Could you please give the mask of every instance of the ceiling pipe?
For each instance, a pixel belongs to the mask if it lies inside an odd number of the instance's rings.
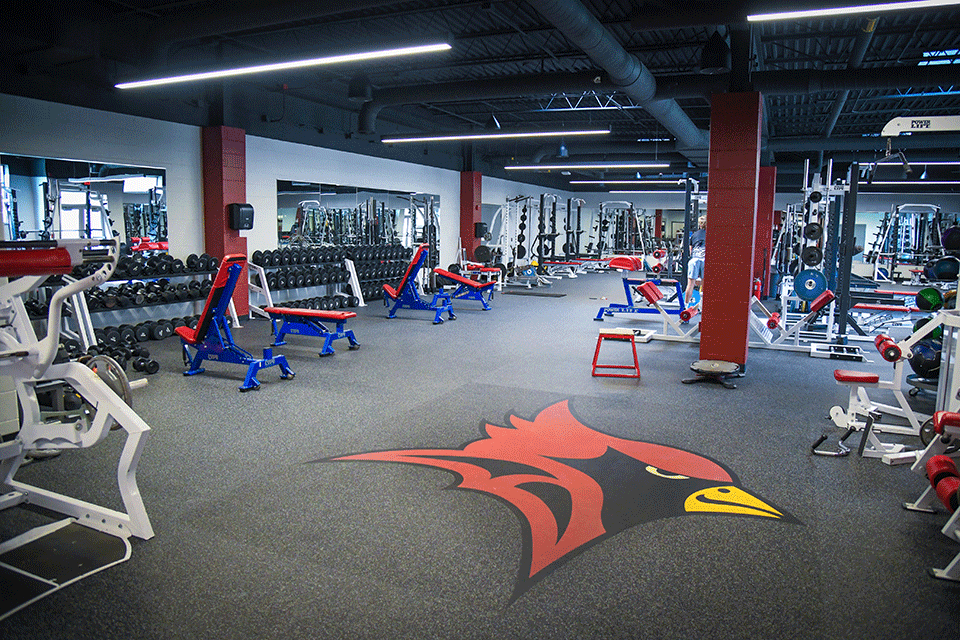
[[[705,161],[709,138],[706,132],[698,128],[673,99],[655,99],[657,83],[649,69],[634,55],[626,51],[620,43],[579,0],[526,0],[534,9],[550,22],[573,44],[579,48],[596,64],[608,73],[612,82],[641,105],[677,139],[679,148],[701,151],[695,154],[696,160]]]
[[[383,108],[396,105],[464,100],[478,100],[549,94],[567,92],[580,92],[594,90],[614,91],[616,87],[602,72],[588,72],[514,76],[515,77],[425,85],[408,86],[373,90],[373,100],[362,104],[359,117],[359,129],[361,133],[371,134],[376,132],[376,119]]]
[[[847,69],[857,69],[861,67],[867,51],[872,41],[876,28],[878,18],[869,18],[865,20],[854,44],[853,51],[847,65]],[[835,100],[824,127],[824,137],[829,138],[832,134],[841,113],[845,107],[850,93],[850,89],[843,89]]]

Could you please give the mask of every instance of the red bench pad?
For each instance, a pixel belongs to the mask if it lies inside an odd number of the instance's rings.
[[[497,283],[493,281],[481,282],[467,278],[446,270],[438,268],[434,268],[434,273],[439,276],[446,278],[474,289],[483,289],[492,287]]]
[[[942,434],[945,426],[960,427],[960,413],[947,411],[936,411],[933,417],[934,429],[937,434]]]
[[[642,260],[633,256],[616,256],[609,261],[609,268],[626,270],[631,271],[636,271],[643,270]]]
[[[663,294],[657,286],[652,282],[647,281],[638,286],[637,289],[645,298],[650,304],[654,304],[664,297]]]
[[[192,344],[196,344],[196,329],[194,328],[192,329],[186,326],[181,326],[174,329],[175,333],[188,343]]]
[[[834,378],[839,382],[847,382],[869,384],[879,382],[879,375],[865,372],[846,370],[834,370]]]
[[[835,295],[831,290],[826,290],[811,302],[810,309],[811,312],[817,312],[835,299]]]
[[[572,266],[578,266],[582,263],[570,261],[546,261],[543,263],[547,265]]]
[[[342,321],[347,319],[356,317],[357,313],[348,311],[337,311],[279,307],[265,307],[264,311],[271,314],[310,317],[338,321]]]
[[[472,266],[468,265],[466,268],[467,271],[477,272],[484,273],[499,273],[500,269],[496,267],[492,267]]]

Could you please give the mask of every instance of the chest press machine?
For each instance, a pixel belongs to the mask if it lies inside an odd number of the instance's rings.
[[[242,392],[259,389],[260,383],[256,377],[257,371],[274,366],[280,366],[282,380],[291,379],[295,375],[283,355],[273,356],[271,348],[263,348],[263,358],[257,358],[237,345],[233,339],[226,313],[237,282],[246,265],[246,256],[239,254],[225,256],[220,265],[196,328],[180,327],[174,329],[182,342],[184,363],[190,367],[183,374],[190,377],[206,370],[200,366],[204,360],[210,360],[243,365],[248,367],[244,382],[238,389]],[[190,354],[191,349],[195,350],[195,355]]]
[[[65,586],[130,558],[129,536],[150,540],[154,534],[137,486],[136,470],[150,428],[102,378],[86,365],[71,361],[53,364],[59,345],[63,302],[73,295],[107,281],[116,266],[118,252],[115,240],[58,240],[39,242],[0,242],[0,276],[17,278],[0,286],[0,375],[11,376],[22,412],[20,428],[14,439],[0,443],[0,511],[20,505],[32,505],[69,517],[65,520],[42,526],[0,544],[0,603],[0,619]],[[115,427],[127,433],[118,463],[116,475],[123,512],[69,496],[56,490],[30,485],[14,479],[28,453],[84,450],[103,442]],[[51,296],[45,337],[39,340],[22,299],[44,283],[49,275],[70,273],[74,266],[100,264],[93,274],[63,286]],[[83,399],[83,411],[53,414],[41,411],[37,389],[53,384],[67,384]]]

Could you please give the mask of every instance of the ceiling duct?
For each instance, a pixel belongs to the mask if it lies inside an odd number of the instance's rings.
[[[572,43],[579,48],[596,64],[606,71],[615,85],[641,105],[676,138],[679,149],[695,151],[690,159],[695,162],[706,162],[709,139],[707,133],[696,126],[674,100],[654,100],[656,92],[656,81],[651,73],[636,56],[626,51],[616,39],[579,0],[528,0],[528,4],[549,21]]]

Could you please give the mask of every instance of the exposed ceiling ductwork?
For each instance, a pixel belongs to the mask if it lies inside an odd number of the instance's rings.
[[[617,39],[577,0],[528,0],[528,4],[549,21],[572,43],[579,48],[596,64],[608,73],[612,82],[622,91],[638,102],[668,131],[676,138],[678,147],[695,163],[706,163],[709,143],[708,134],[697,127],[673,99],[656,99],[656,81],[647,67],[634,55],[626,51]]]

